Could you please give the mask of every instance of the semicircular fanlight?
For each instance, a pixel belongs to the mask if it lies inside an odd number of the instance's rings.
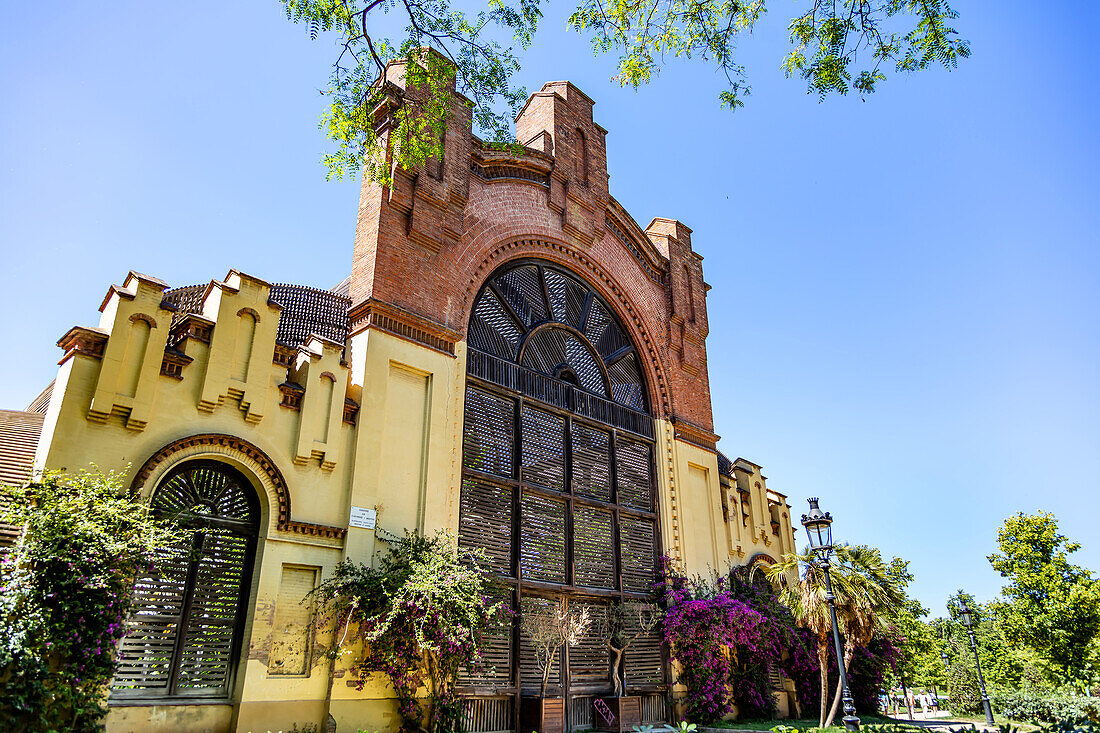
[[[191,517],[200,521],[206,519],[255,523],[258,514],[251,488],[240,474],[229,466],[213,461],[190,461],[175,469],[156,489],[151,504],[156,513]]]
[[[608,305],[589,285],[569,272],[547,263],[525,261],[496,274],[483,286],[473,306],[467,342],[474,349],[558,379],[637,411],[647,412],[646,392],[633,344]]]

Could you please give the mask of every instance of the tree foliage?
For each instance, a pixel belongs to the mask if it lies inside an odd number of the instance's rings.
[[[103,691],[114,674],[116,646],[124,631],[123,622],[129,610],[134,573],[150,568],[157,549],[186,539],[170,522],[154,518],[143,498],[123,490],[120,474],[91,472],[69,475],[50,471],[38,482],[23,488],[0,487],[0,521],[24,528],[19,543],[0,559],[0,729],[15,731],[98,731],[107,712]]]
[[[515,143],[511,122],[528,95],[512,82],[520,66],[519,53],[530,45],[542,13],[539,0],[488,0],[487,9],[472,15],[456,8],[450,0],[281,0],[289,20],[306,26],[311,38],[334,33],[338,50],[326,93],[329,102],[320,124],[335,147],[322,158],[330,178],[354,174],[363,168],[370,180],[390,184],[394,164],[413,171],[430,159],[442,157],[446,122],[456,103],[469,104],[478,133],[499,144]],[[788,26],[790,48],[781,64],[787,76],[803,79],[809,92],[822,100],[831,94],[872,94],[890,71],[910,73],[937,66],[952,70],[971,50],[953,26],[958,15],[945,0],[801,0]],[[722,107],[740,108],[751,91],[744,66],[738,62],[737,42],[752,33],[767,8],[766,0],[580,0],[567,22],[577,31],[590,37],[595,54],[618,53],[616,82],[636,88],[650,82],[670,58],[697,59],[722,71],[728,84],[718,97]],[[402,36],[390,38],[375,32],[382,14],[397,13],[404,23]],[[383,82],[390,62],[404,62],[404,90]],[[395,122],[393,129],[379,124],[389,115]]]
[[[519,65],[516,49],[529,47],[540,16],[537,0],[489,0],[488,9],[471,16],[444,0],[281,0],[289,20],[307,26],[311,39],[332,32],[340,39],[326,94],[330,101],[320,124],[336,147],[322,158],[330,177],[353,175],[362,168],[370,179],[387,184],[391,179],[391,153],[403,168],[415,170],[431,157],[441,157],[445,125],[455,103],[470,104],[477,128],[492,139],[503,143],[514,138],[510,122],[526,99],[526,91],[511,84]],[[386,38],[371,31],[378,15],[399,12],[406,22],[402,38]],[[403,62],[405,90],[383,83],[388,63]],[[387,139],[379,134],[379,121],[389,115],[397,122]]]
[[[888,630],[887,620],[903,602],[904,594],[896,585],[898,581],[884,562],[876,548],[840,544],[835,547],[829,570],[839,626],[844,639],[843,664],[848,670],[857,648],[868,646],[877,633]],[[830,711],[826,712],[828,655],[831,642],[832,625],[827,601],[825,574],[819,558],[809,551],[802,554],[788,553],[768,570],[768,577],[776,583],[791,571],[805,567],[799,582],[795,587],[784,588],[780,596],[781,601],[789,607],[801,625],[813,632],[817,638],[821,686],[820,726],[829,726],[838,708],[841,692],[839,679]]]
[[[1019,513],[1006,519],[998,534],[999,552],[988,556],[993,568],[1010,581],[1002,590],[1003,601],[996,604],[994,611],[1001,622],[1006,639],[1011,644],[1024,645],[1050,664],[1065,682],[1080,681],[1096,674],[1088,665],[1100,630],[1100,584],[1087,569],[1070,562],[1069,556],[1081,547],[1058,532],[1057,519],[1050,513],[1040,512],[1033,515]]]
[[[341,653],[350,624],[357,623],[366,644],[355,666],[360,686],[372,671],[387,673],[397,694],[402,733],[453,733],[459,729],[461,705],[455,686],[460,666],[479,666],[484,635],[503,622],[502,603],[489,601],[482,554],[465,550],[460,558],[451,535],[441,532],[430,538],[414,532],[395,542],[373,567],[347,560],[336,566],[334,573],[313,591],[330,623],[336,627],[337,638],[331,656]],[[422,709],[416,693],[423,686],[427,691],[427,712]]]

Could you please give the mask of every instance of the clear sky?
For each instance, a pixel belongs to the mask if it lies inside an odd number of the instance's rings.
[[[772,12],[740,50],[755,92],[735,115],[718,108],[719,77],[703,63],[675,63],[637,94],[612,83],[613,58],[594,59],[585,40],[566,30],[567,2],[550,3],[520,80],[533,92],[546,80],[569,79],[596,100],[595,120],[607,129],[611,191],[643,227],[656,215],[688,223],[709,284],[709,357],[716,426],[722,451],[763,464],[771,487],[787,494],[797,516],[813,494],[834,514],[836,538],[871,544],[912,561],[917,595],[938,614],[951,591],[961,587],[988,601],[1002,584],[987,562],[1001,521],[1015,511],[1053,510],[1066,534],[1084,544],[1077,561],[1100,570],[1096,506],[1100,427],[1100,78],[1094,71],[1099,3],[956,0],[961,34],[972,42],[973,56],[956,71],[892,78],[867,103],[854,96],[820,103],[778,70],[792,3],[772,0]],[[142,2],[12,4],[0,29],[0,325],[0,407],[22,409],[56,373],[57,339],[73,324],[94,325],[105,290],[133,268],[179,285],[209,281],[234,267],[273,281],[331,287],[350,271],[358,185],[326,182],[318,160],[325,143],[317,125],[332,46],[287,23],[276,0]]]

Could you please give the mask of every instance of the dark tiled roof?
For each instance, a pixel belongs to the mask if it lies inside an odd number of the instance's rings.
[[[163,300],[177,309],[173,316],[173,327],[188,314],[201,313],[203,296],[206,290],[207,285],[191,285],[168,290],[164,293]]]
[[[719,472],[718,474],[733,478],[732,467],[732,463],[725,454],[719,451],[717,457]]]
[[[29,478],[45,415],[40,413],[16,411],[0,410],[0,483],[11,485],[21,484]]]
[[[312,333],[343,345],[347,339],[349,298],[335,293],[297,285],[276,284],[271,287],[271,299],[283,306],[277,337],[279,343],[294,347],[304,343]]]
[[[312,333],[344,345],[347,336],[349,299],[345,294],[297,285],[285,284],[271,285],[270,298],[283,307],[277,337],[278,343],[295,348],[304,343]],[[191,285],[170,290],[165,293],[164,300],[178,309],[173,318],[173,326],[188,314],[201,313],[203,296],[207,285]]]
[[[55,382],[51,381],[26,409],[26,412],[44,414],[47,412]]]

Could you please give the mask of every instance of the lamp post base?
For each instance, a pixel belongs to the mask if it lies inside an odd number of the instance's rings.
[[[989,699],[985,698],[983,701],[983,706],[986,719],[988,725],[992,726],[996,725],[994,719]]]

